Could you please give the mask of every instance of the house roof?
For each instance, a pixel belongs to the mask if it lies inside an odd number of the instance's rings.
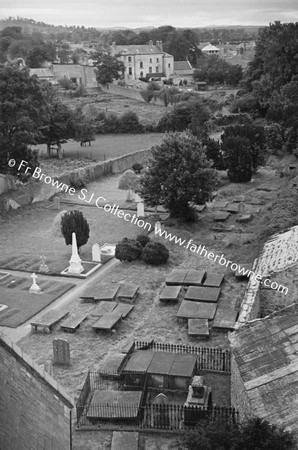
[[[54,76],[53,70],[52,70],[49,68],[34,68],[30,69],[30,76],[36,75],[40,78],[53,78]]]
[[[213,45],[211,44],[209,44],[202,49],[203,53],[205,50],[206,52],[209,51],[219,51],[219,49]]]
[[[128,54],[126,55],[151,54],[162,54],[164,53],[160,48],[155,45],[115,45],[113,49],[115,53]]]
[[[186,60],[187,61],[174,61],[174,71],[182,71],[180,70],[187,71],[193,71],[193,69],[190,63]]]
[[[265,318],[249,322],[237,331],[230,335],[230,341],[233,353],[249,399],[251,407],[255,415],[293,431],[298,435],[298,314],[298,304],[294,304]]]

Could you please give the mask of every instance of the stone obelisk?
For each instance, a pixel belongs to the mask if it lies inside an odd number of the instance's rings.
[[[72,253],[71,258],[69,262],[68,273],[79,274],[83,272],[84,270],[83,266],[81,264],[81,260],[78,254],[78,251],[76,237],[76,235],[73,231],[72,236]]]

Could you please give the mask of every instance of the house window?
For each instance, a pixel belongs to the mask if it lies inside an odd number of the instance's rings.
[[[152,63],[152,59],[151,57],[149,62]]]
[[[169,64],[168,62],[168,68],[172,67],[171,66],[170,62]]]
[[[159,63],[159,58],[156,59],[157,63]]]
[[[140,77],[143,77],[143,71],[140,72]]]
[[[149,73],[152,73],[152,67],[149,67]]]
[[[132,62],[132,57],[130,55],[128,58],[128,62]]]
[[[133,68],[129,67],[129,75],[132,75],[132,69]]]
[[[140,68],[143,68],[143,62],[140,62]]]
[[[159,67],[157,65],[156,67],[156,73],[160,72],[159,71]]]

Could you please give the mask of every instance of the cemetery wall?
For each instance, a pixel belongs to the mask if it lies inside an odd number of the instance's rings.
[[[69,186],[78,179],[82,180],[86,183],[98,180],[106,176],[122,172],[132,167],[137,162],[144,165],[148,164],[151,153],[150,149],[144,149],[136,152],[112,159],[106,161],[93,163],[88,166],[64,173],[52,179],[64,183]],[[23,206],[35,202],[47,200],[60,191],[56,188],[46,183],[42,180],[38,182],[38,179],[31,179],[28,184],[14,191],[10,191],[4,194],[0,195],[0,211],[7,211],[12,205],[12,201],[18,206]],[[45,168],[44,170],[45,177],[47,174]]]
[[[0,394],[1,398],[0,419],[0,448],[4,450],[38,450],[42,449],[55,450],[69,450],[71,446],[71,415],[72,401],[58,384],[17,347],[1,335],[0,342]]]
[[[240,422],[244,421],[253,415],[244,383],[239,370],[237,363],[233,354],[232,353],[231,364],[231,405],[239,411],[239,418]]]

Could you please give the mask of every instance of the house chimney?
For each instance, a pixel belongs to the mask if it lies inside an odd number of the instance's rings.
[[[159,41],[159,47],[162,52],[163,50],[163,46],[162,41]]]
[[[153,46],[153,41],[151,40],[149,40],[149,46]]]

